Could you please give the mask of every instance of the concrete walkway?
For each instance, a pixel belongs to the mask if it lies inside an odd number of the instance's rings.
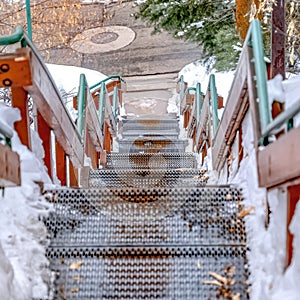
[[[153,29],[140,20],[136,20],[132,15],[139,9],[132,2],[110,4],[106,13],[110,18],[103,19],[103,26],[86,30],[77,36],[72,40],[70,48],[62,49],[52,49],[50,52],[50,61],[59,64],[75,65],[92,69],[97,70],[107,75],[117,74],[125,77],[128,83],[128,93],[124,97],[125,107],[128,113],[139,114],[165,114],[167,110],[168,99],[173,96],[176,83],[177,74],[185,65],[201,58],[201,49],[198,45],[184,42],[174,38],[169,34],[165,32],[153,35],[152,33]],[[102,6],[99,3],[99,11]],[[158,75],[155,79],[154,75]]]

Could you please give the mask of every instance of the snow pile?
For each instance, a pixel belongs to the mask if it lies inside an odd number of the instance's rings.
[[[20,114],[18,109],[11,108],[0,102],[0,114],[1,126],[7,128],[14,133],[12,140],[12,150],[19,154],[21,162],[22,180],[22,187],[6,188],[4,194],[0,194],[0,288],[1,300],[12,300],[47,299],[48,295],[48,285],[51,280],[51,274],[48,261],[45,256],[45,249],[47,245],[47,234],[45,226],[40,220],[41,217],[46,215],[51,211],[51,207],[41,194],[39,183],[43,183],[47,185],[52,185],[43,162],[44,153],[41,141],[35,131],[31,132],[33,152],[29,151],[28,148],[22,145],[17,134],[13,129],[14,122],[20,120]],[[47,65],[59,89],[67,94],[69,98],[77,94],[80,74],[84,73],[90,86],[106,78],[102,73],[96,71],[70,66]]]
[[[295,300],[299,300],[300,290],[299,284],[300,280],[300,203],[299,203],[289,230],[294,234],[294,245],[293,243],[294,254],[292,264],[285,271],[286,241],[286,229],[287,193],[285,189],[277,188],[273,189],[268,192],[263,188],[259,188],[257,175],[253,128],[250,112],[248,112],[242,124],[243,138],[244,156],[238,169],[238,147],[234,147],[237,141],[234,142],[231,153],[232,159],[229,169],[229,175],[227,179],[227,167],[224,168],[218,183],[232,183],[242,187],[245,199],[243,204],[248,208],[253,208],[251,214],[245,217],[248,245],[251,251],[247,254],[251,273],[249,281],[252,285],[251,290],[251,300],[277,300],[282,299]],[[299,101],[300,89],[300,76],[284,81],[278,76],[268,82],[268,86],[270,103],[275,99],[285,103],[286,108],[290,107]],[[269,222],[266,221],[267,209],[270,209],[270,218]]]
[[[44,224],[39,220],[40,216],[45,215],[50,211],[50,206],[41,195],[39,185],[34,182],[51,183],[50,179],[42,162],[36,158],[36,156],[21,144],[15,130],[12,140],[12,149],[19,154],[21,162],[22,178],[22,187],[6,188],[3,194],[0,195],[0,292],[2,300],[26,300],[34,298],[39,299],[46,299],[48,292],[47,282],[49,283],[51,275],[48,269],[48,262],[45,256],[46,237],[47,233]],[[13,123],[20,119],[20,114],[18,109],[8,107],[0,102],[0,119],[8,126],[13,129]],[[34,143],[42,143],[37,138]]]
[[[243,189],[244,200],[243,205],[252,212],[245,217],[248,245],[250,249],[247,256],[251,274],[249,280],[251,284],[251,300],[300,300],[300,201],[297,205],[297,209],[289,228],[290,232],[294,234],[293,247],[294,251],[291,265],[285,271],[287,208],[287,190],[278,188],[268,191],[258,186],[258,179],[256,165],[256,155],[254,147],[254,139],[253,126],[250,111],[245,116],[242,126],[243,138],[243,150],[244,156],[239,165],[238,158],[239,150],[237,138],[233,144],[228,167],[227,163],[219,175],[212,168],[211,149],[208,149],[208,154],[202,167],[209,171],[209,184],[234,184]],[[300,103],[300,75],[283,81],[281,76],[277,76],[267,83],[270,107],[274,99],[283,103],[286,110]],[[201,83],[202,91],[206,92],[209,76],[202,64],[198,62],[186,66],[180,73],[189,86],[196,86],[197,82]],[[234,74],[233,72],[227,73],[215,73],[218,93],[222,95],[226,102]],[[294,120],[294,126],[299,126],[300,119],[298,115]],[[268,208],[270,212],[270,220],[266,218]]]
[[[224,98],[224,105],[226,101],[228,96],[228,95],[234,76],[235,71],[223,72],[219,72],[213,71],[209,73],[206,67],[200,62],[202,61],[198,61],[187,65],[180,71],[179,76],[183,75],[185,83],[186,81],[189,87],[196,87],[198,81],[201,85],[201,91],[206,94],[209,82],[209,78],[210,74],[215,74],[217,92]]]

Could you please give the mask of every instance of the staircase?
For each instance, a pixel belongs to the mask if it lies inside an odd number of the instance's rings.
[[[245,269],[246,257],[246,240],[244,222],[236,216],[239,212],[240,191],[231,186],[205,186],[206,176],[198,170],[194,153],[184,153],[186,142],[178,139],[178,120],[173,116],[157,118],[146,116],[124,121],[119,153],[109,153],[105,168],[90,171],[89,189],[69,189],[65,188],[51,191],[55,210],[45,221],[48,228],[51,242],[46,252],[55,275],[52,289],[54,299],[198,299],[247,299],[247,273]]]

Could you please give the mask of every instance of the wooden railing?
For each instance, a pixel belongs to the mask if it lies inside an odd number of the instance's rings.
[[[106,127],[102,128],[99,119],[99,110],[94,96],[97,91],[90,92],[84,76],[81,76],[81,81],[79,92],[80,105],[75,101],[74,105],[80,107],[77,125],[73,122],[51,75],[34,45],[28,38],[21,28],[17,28],[16,32],[10,36],[0,38],[0,45],[7,45],[20,43],[21,47],[11,54],[0,54],[0,63],[2,70],[0,74],[0,88],[10,88],[12,93],[12,106],[20,109],[22,119],[14,125],[19,135],[21,142],[32,150],[31,139],[28,100],[28,94],[31,97],[36,115],[35,126],[43,143],[45,155],[44,161],[51,178],[58,177],[62,185],[73,186],[80,185],[79,170],[84,167],[84,155],[90,156],[94,169],[98,166],[99,157],[102,152],[110,149],[111,142],[107,136],[115,133],[117,129],[116,122],[116,115],[112,115],[111,105],[105,100],[102,106],[104,115],[108,115],[109,124],[113,123],[111,131],[106,131]],[[102,85],[107,89],[108,82]],[[117,86],[117,82],[111,86]],[[53,165],[53,158],[56,164]]]
[[[216,127],[211,114],[217,115],[216,105],[212,105],[214,101],[209,90],[205,95],[198,125],[193,134],[196,135],[195,142],[195,148],[205,156],[208,147],[211,147],[213,169],[220,172],[228,161],[232,146],[234,141],[238,141],[239,162],[242,158],[241,153],[243,153],[242,140],[242,125],[245,114],[250,109],[254,133],[254,144],[257,161],[258,183],[260,187],[264,187],[268,190],[280,187],[287,190],[287,224],[281,224],[287,228],[286,258],[288,266],[292,258],[292,236],[288,229],[289,224],[293,217],[300,192],[300,158],[299,154],[300,144],[300,127],[293,129],[293,118],[300,113],[300,106],[299,101],[291,108],[281,113],[272,120],[267,90],[267,72],[264,58],[262,38],[259,21],[254,20],[251,25],[243,48],[223,114],[218,126]],[[181,86],[178,90],[184,95],[186,85],[181,77],[180,82]],[[188,124],[192,124],[192,120],[188,120]],[[286,128],[282,133],[283,124]],[[193,105],[197,105],[194,100]],[[191,119],[194,114],[190,114]],[[269,141],[271,136],[273,141]]]

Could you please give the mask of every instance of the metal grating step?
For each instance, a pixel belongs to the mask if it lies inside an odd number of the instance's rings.
[[[194,186],[200,186],[206,184],[207,177],[202,172],[197,169],[152,169],[110,169],[94,170],[90,171],[89,184],[90,188],[101,187],[149,187]]]
[[[119,153],[141,153],[139,152],[147,153],[162,153],[167,152],[171,153],[178,152],[184,152],[187,145],[186,141],[180,140],[174,139],[174,140],[167,138],[156,139],[152,139],[140,137],[134,140],[135,141],[121,140],[119,142]]]
[[[241,300],[247,299],[247,275],[244,269],[244,265],[246,261],[246,249],[242,247],[230,247],[209,246],[205,247],[179,247],[165,248],[161,247],[116,248],[83,248],[75,247],[62,250],[51,248],[46,252],[56,276],[54,282],[55,287],[54,294],[55,299],[87,300],[94,299],[131,299],[135,300],[146,299],[158,299],[162,300],[181,299],[187,300],[230,299],[221,297],[220,287],[204,283],[213,279],[208,272],[214,272],[228,278],[234,279],[234,284],[226,289],[227,295],[241,293]],[[230,272],[234,275],[229,276]]]
[[[123,130],[122,135],[124,138],[137,137],[144,138],[153,136],[153,137],[167,138],[174,136],[177,138],[178,138],[178,132],[175,130],[159,130],[161,131],[155,130],[148,130],[150,129],[142,130],[133,129],[135,130],[130,130],[126,129],[128,130]]]
[[[55,299],[183,299],[218,299],[221,290],[216,286],[204,283],[212,279],[208,272],[214,272],[228,277],[228,269],[233,270],[235,283],[227,287],[233,294],[241,293],[240,299],[247,299],[247,274],[244,268],[246,261],[246,240],[244,222],[237,218],[241,196],[238,190],[229,186],[207,187],[197,188],[130,188],[126,189],[116,188],[88,189],[67,189],[53,190],[48,192],[55,209],[45,221],[51,242],[47,250],[47,256],[50,261],[51,268],[56,274],[53,289]]]
[[[66,189],[53,191],[55,202],[55,211],[45,222],[49,230],[51,241],[51,246],[58,246],[65,247],[74,245],[79,246],[86,246],[145,245],[149,244],[156,245],[243,245],[246,240],[244,223],[237,218],[240,197],[237,190],[230,188],[201,187],[203,188],[146,188],[132,189],[111,188],[80,190],[76,189],[70,190]]]
[[[133,153],[113,153],[107,155],[107,168],[120,169],[161,169],[165,168],[167,169],[190,168],[197,168],[197,163],[195,155],[192,153],[141,153],[137,154]]]

